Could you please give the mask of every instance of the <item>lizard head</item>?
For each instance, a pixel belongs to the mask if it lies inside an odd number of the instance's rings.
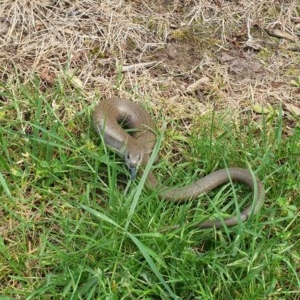
[[[132,147],[132,148],[128,150],[125,156],[125,160],[130,172],[131,180],[134,180],[136,176],[138,168],[142,163],[144,155],[144,149],[141,147]]]

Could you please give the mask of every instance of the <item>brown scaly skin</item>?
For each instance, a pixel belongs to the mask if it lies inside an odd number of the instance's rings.
[[[124,157],[130,171],[133,180],[140,165],[146,165],[156,142],[156,137],[155,135],[156,127],[150,115],[139,105],[129,100],[117,98],[103,100],[97,105],[93,114],[93,121],[96,131],[101,135],[108,146]],[[200,179],[193,183],[183,187],[173,187],[163,186],[159,194],[161,198],[171,201],[182,202],[206,193],[223,184],[232,181],[242,182],[250,187],[254,194],[254,198],[253,203],[244,209],[239,216],[234,216],[221,220],[210,220],[197,224],[200,228],[221,228],[223,225],[230,226],[238,225],[239,221],[245,222],[249,216],[257,213],[263,205],[265,194],[264,187],[261,181],[257,178],[248,170],[239,168],[229,168],[216,171]],[[153,173],[149,172],[147,179],[147,186],[153,189],[158,189],[159,185]],[[131,136],[123,129],[120,123],[125,123],[127,128],[135,130]],[[178,228],[179,224],[171,227],[170,229]]]

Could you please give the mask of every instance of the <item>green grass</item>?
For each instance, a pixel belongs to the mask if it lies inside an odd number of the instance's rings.
[[[163,183],[184,185],[213,170],[227,166],[250,167],[264,182],[267,192],[266,202],[260,214],[244,224],[221,230],[201,230],[192,226],[196,222],[224,212],[222,203],[228,196],[235,203],[235,194],[251,202],[251,192],[239,186],[221,188],[184,205],[162,202],[155,191],[150,191],[143,187],[144,178],[128,183],[128,173],[121,159],[103,147],[91,124],[91,112],[98,99],[91,104],[80,92],[73,89],[65,81],[43,91],[39,80],[32,83],[1,88],[0,131],[0,255],[0,294],[11,298],[34,299],[296,299],[300,289],[299,268],[300,263],[299,196],[300,132],[299,121],[291,136],[285,134],[286,120],[280,113],[264,117],[255,123],[245,116],[239,121],[228,120],[228,116],[215,114],[194,120],[192,134],[186,138],[179,130],[180,124],[170,124],[160,138],[162,154],[154,170]],[[177,224],[185,224],[178,229],[161,233],[162,229]]]

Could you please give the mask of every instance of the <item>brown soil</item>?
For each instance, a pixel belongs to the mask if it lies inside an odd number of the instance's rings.
[[[238,113],[245,109],[253,108],[254,103],[265,106],[269,104],[276,109],[280,103],[292,104],[295,109],[300,107],[300,77],[299,73],[300,59],[300,1],[250,1],[246,0],[236,1],[217,0],[213,1],[172,0],[150,1],[95,1],[91,0],[75,1],[9,1],[1,1],[0,36],[1,40],[0,57],[1,72],[0,79],[5,84],[15,84],[17,76],[22,83],[31,80],[33,74],[37,74],[42,80],[44,88],[50,87],[59,77],[73,76],[73,83],[82,88],[92,103],[96,94],[106,98],[114,95],[149,102],[155,112],[162,110],[164,114],[179,118],[205,113],[213,104],[217,110],[228,109]]]

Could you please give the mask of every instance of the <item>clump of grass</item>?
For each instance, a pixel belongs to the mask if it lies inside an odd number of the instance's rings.
[[[226,166],[251,167],[264,182],[267,192],[267,199],[261,213],[244,224],[222,230],[202,230],[190,226],[221,211],[226,197],[234,199],[236,193],[250,201],[249,192],[236,187],[222,188],[185,205],[164,202],[157,197],[157,192],[143,188],[143,179],[129,184],[127,171],[121,159],[105,149],[93,130],[90,115],[94,105],[84,98],[80,90],[72,89],[64,90],[61,86],[68,86],[68,82],[59,81],[50,89],[43,91],[41,83],[37,80],[26,85],[2,87],[1,96],[0,158],[1,226],[0,252],[1,278],[0,290],[2,294],[12,298],[39,299],[51,298],[102,299],[113,297],[117,299],[176,298],[252,299],[280,297],[291,298],[296,297],[300,286],[298,274],[299,256],[299,211],[299,148],[300,132],[297,126],[292,136],[282,136],[285,119],[281,114],[255,122],[243,115],[240,121],[230,119],[226,114],[202,116],[191,128],[189,137],[179,130],[173,146],[182,154],[175,164],[170,165],[167,144],[162,137],[163,154],[156,169],[157,177],[170,179],[161,182],[183,185],[215,169]],[[164,134],[169,140],[177,124],[173,121],[174,128],[167,126]],[[162,229],[175,224],[182,224],[179,229],[162,233]],[[80,100],[82,110],[74,110],[74,103]]]

